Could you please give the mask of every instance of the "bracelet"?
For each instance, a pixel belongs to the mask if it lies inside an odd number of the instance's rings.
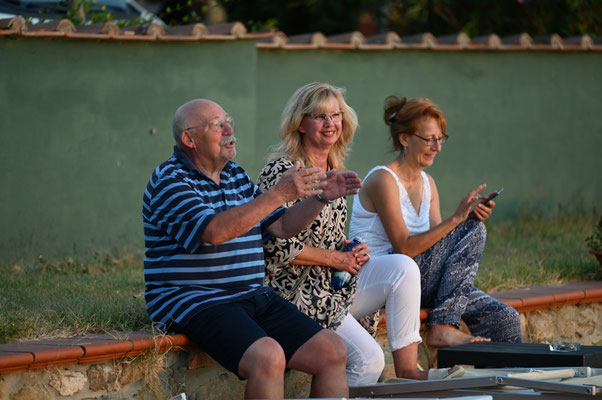
[[[336,200],[330,200],[323,198],[320,194],[316,194],[314,197],[321,203],[327,205],[332,203]]]

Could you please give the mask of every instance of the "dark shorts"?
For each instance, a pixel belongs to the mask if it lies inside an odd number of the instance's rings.
[[[180,333],[185,334],[201,348],[224,367],[233,373],[238,374],[238,365],[244,353],[256,340],[267,336],[276,340],[283,349],[288,363],[296,350],[323,328],[312,319],[300,311],[292,304],[272,291],[254,295],[239,301],[211,306],[193,316],[185,326],[176,325],[175,329]]]

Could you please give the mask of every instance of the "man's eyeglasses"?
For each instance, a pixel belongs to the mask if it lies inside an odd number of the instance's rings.
[[[440,138],[439,139],[432,137],[434,138],[425,138],[419,135],[415,134],[414,136],[415,136],[425,141],[427,145],[432,147],[436,145],[436,143],[440,143],[442,145],[447,141],[448,135],[444,135]]]
[[[216,119],[209,122],[206,125],[208,125],[210,129],[216,132],[222,133],[224,130],[226,124],[227,124],[231,127],[233,127],[234,123],[233,117],[227,116],[225,120]],[[186,128],[185,130],[189,130],[194,129],[205,126],[205,123],[201,125],[199,125],[191,127]]]
[[[344,111],[340,110],[335,112],[329,113],[308,113],[304,114],[304,116],[312,118],[313,120],[321,123],[325,123],[329,119],[333,122],[338,122],[342,121]]]

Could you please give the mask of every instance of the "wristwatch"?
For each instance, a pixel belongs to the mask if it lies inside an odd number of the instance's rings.
[[[323,198],[320,194],[316,194],[314,197],[320,202],[323,204],[327,205],[332,203],[336,200],[330,200]]]

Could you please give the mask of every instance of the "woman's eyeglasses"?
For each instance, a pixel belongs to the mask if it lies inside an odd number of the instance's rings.
[[[425,138],[419,135],[415,134],[414,136],[415,136],[425,141],[425,143],[429,146],[435,146],[438,142],[442,145],[447,141],[448,135],[444,135],[440,138]]]
[[[342,121],[344,111],[340,110],[335,112],[329,113],[307,113],[303,115],[311,118],[315,121],[322,123],[326,123],[329,118],[332,122],[338,122]]]

